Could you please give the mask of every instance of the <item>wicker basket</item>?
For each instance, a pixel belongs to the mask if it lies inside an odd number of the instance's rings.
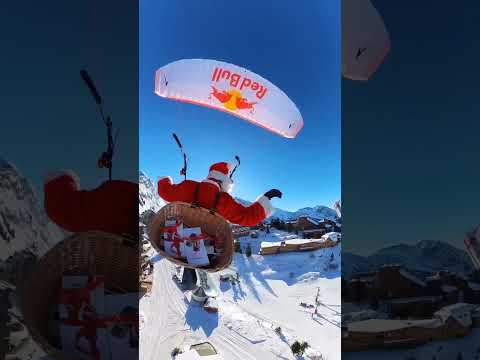
[[[138,242],[111,234],[100,232],[87,232],[77,234],[67,238],[59,243],[44,255],[37,264],[35,269],[25,283],[22,293],[22,310],[25,323],[34,340],[41,346],[46,353],[57,359],[73,360],[71,355],[67,355],[60,350],[52,346],[54,339],[53,335],[49,333],[51,310],[55,308],[57,296],[61,288],[63,275],[103,275],[105,279],[105,288],[123,292],[138,292],[139,288],[138,275]]]
[[[230,224],[221,216],[206,209],[193,206],[191,204],[180,202],[172,202],[164,207],[156,214],[149,227],[148,231],[150,241],[159,254],[173,262],[184,267],[202,269],[209,272],[217,272],[227,267],[231,264],[233,255],[233,238]],[[193,265],[179,259],[174,258],[168,255],[163,249],[163,239],[161,230],[164,226],[166,219],[174,218],[182,222],[188,227],[200,227],[203,233],[216,237],[218,242],[216,246],[221,255],[217,256],[214,262],[207,266]]]

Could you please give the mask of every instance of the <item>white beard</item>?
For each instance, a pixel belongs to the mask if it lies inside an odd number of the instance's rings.
[[[222,190],[230,195],[233,190],[234,186],[234,185],[233,181],[231,181],[228,177],[228,181],[223,181],[222,184]]]

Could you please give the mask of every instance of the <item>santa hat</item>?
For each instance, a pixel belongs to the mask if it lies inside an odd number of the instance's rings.
[[[224,162],[219,162],[221,163],[216,163],[212,165],[209,169],[209,172],[208,177],[223,181],[230,177],[229,176],[229,175],[232,169],[233,168],[231,164]]]
[[[226,162],[221,162],[213,164],[209,169],[208,179],[212,179],[221,182],[222,186],[221,186],[224,191],[230,190],[233,182],[229,176],[233,168],[233,165]]]

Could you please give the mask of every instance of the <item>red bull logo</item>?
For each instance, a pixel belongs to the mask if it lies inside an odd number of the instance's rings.
[[[243,98],[241,92],[235,89],[232,89],[228,91],[221,91],[216,88],[212,85],[212,91],[211,95],[212,95],[223,104],[226,109],[233,110],[252,109],[257,102],[248,102],[247,99]]]
[[[226,109],[233,110],[253,109],[254,105],[258,102],[251,102],[242,95],[241,90],[246,89],[250,89],[255,92],[256,97],[260,100],[264,97],[267,92],[267,88],[257,82],[253,81],[250,79],[239,74],[220,68],[215,68],[212,77],[212,82],[218,82],[221,80],[226,80],[233,89],[227,90],[219,90],[214,86],[212,86],[212,95],[223,104]]]

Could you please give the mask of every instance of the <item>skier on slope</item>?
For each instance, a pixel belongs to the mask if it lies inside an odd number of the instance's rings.
[[[58,225],[69,232],[100,231],[132,237],[138,237],[138,184],[132,182],[120,180],[110,180],[91,190],[81,190],[78,178],[71,170],[48,173],[44,182],[45,209],[48,217]]]
[[[270,200],[274,197],[282,198],[282,194],[279,190],[275,189],[270,190],[263,195],[257,198],[255,202],[249,206],[244,206],[238,203],[230,194],[233,187],[233,182],[230,176],[232,172],[233,166],[225,162],[222,162],[211,165],[207,178],[201,182],[189,180],[185,180],[178,184],[172,184],[172,179],[169,177],[161,177],[158,181],[158,193],[161,198],[168,202],[178,201],[190,203],[208,209],[212,209],[227,220],[233,223],[244,226],[254,226],[260,223],[266,218],[273,214],[274,210]]]

